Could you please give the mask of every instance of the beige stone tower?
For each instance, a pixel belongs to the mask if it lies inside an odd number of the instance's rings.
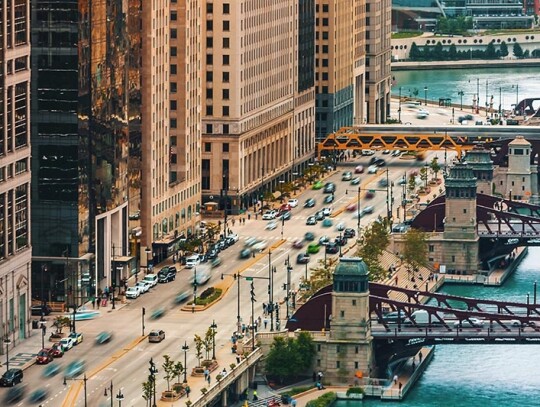
[[[457,163],[445,178],[446,196],[444,231],[444,249],[442,253],[442,264],[450,271],[454,271],[460,274],[471,274],[477,270],[478,260],[478,244],[476,210],[476,202],[477,180],[471,167],[465,163]]]
[[[531,148],[531,144],[521,136],[516,136],[514,140],[508,144],[508,167],[506,183],[506,192],[505,196],[513,200],[529,200],[532,193],[531,188],[531,167],[530,162]]]
[[[330,334],[321,359],[325,360],[325,380],[331,383],[353,383],[357,372],[361,372],[363,376],[367,376],[370,370],[373,356],[371,331],[369,323],[369,305],[368,268],[361,258],[341,258],[339,263],[334,273],[332,299],[332,313]]]

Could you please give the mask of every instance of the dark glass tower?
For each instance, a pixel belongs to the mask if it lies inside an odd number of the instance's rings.
[[[127,271],[115,264],[116,259],[126,260],[129,256],[128,235],[128,204],[131,196],[138,201],[139,166],[130,166],[140,152],[140,90],[139,65],[140,32],[139,28],[140,0],[32,0],[32,114],[32,166],[35,170],[32,175],[32,232],[35,236],[33,272],[38,274],[45,263],[48,271],[47,292],[48,299],[74,304],[81,304],[100,287],[118,284]]]

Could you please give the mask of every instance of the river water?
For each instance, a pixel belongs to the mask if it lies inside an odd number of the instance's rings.
[[[403,402],[395,403],[402,407],[459,407],[463,406],[504,407],[540,406],[540,345],[438,345],[433,359],[421,378]],[[526,294],[530,293],[532,302],[533,285],[536,280],[540,281],[540,248],[530,248],[528,253],[519,266],[502,287],[486,287],[478,285],[444,285],[440,292],[465,296],[526,302]],[[363,406],[389,406],[388,402],[383,402],[373,399],[363,401]],[[359,402],[337,402],[334,407],[346,407],[359,406]]]
[[[392,95],[399,96],[399,88],[401,87],[401,97],[414,97],[415,88],[418,92],[416,98],[423,100],[426,95],[423,88],[427,87],[427,99],[437,101],[441,98],[451,98],[453,104],[460,104],[460,98],[459,91],[463,91],[463,105],[471,106],[474,95],[478,92],[480,96],[480,106],[485,107],[487,93],[488,103],[493,103],[493,108],[497,110],[500,102],[503,109],[511,109],[511,105],[516,104],[516,98],[523,99],[529,97],[540,97],[540,82],[539,78],[540,68],[520,67],[500,68],[464,69],[400,71],[393,72],[392,75],[395,80],[392,89]]]

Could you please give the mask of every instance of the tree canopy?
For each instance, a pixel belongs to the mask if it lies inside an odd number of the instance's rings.
[[[304,374],[312,367],[313,359],[316,353],[311,335],[307,332],[301,332],[297,338],[290,338],[276,337],[266,358],[266,370],[268,375],[277,379],[280,383],[287,382]]]
[[[389,242],[389,235],[386,223],[384,222],[376,222],[373,222],[365,229],[363,237],[363,244],[358,253],[362,258],[368,267],[369,273],[369,279],[372,281],[378,281],[384,276],[385,270],[380,266],[379,259],[380,256],[386,248]]]
[[[403,256],[404,261],[413,269],[423,266],[427,264],[427,257],[428,253],[427,248],[427,238],[426,233],[418,229],[412,228],[405,233]]]

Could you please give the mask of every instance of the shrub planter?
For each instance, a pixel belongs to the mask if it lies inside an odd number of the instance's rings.
[[[51,342],[57,342],[59,341],[67,335],[64,333],[54,333],[50,335],[49,340]]]
[[[191,376],[197,377],[204,376],[204,372],[206,368],[209,372],[212,372],[218,368],[219,366],[217,360],[206,360],[202,361],[201,366],[193,368],[192,371]]]
[[[181,396],[180,394],[173,390],[169,390],[171,391],[163,391],[161,397],[160,401],[172,402],[178,400]]]

